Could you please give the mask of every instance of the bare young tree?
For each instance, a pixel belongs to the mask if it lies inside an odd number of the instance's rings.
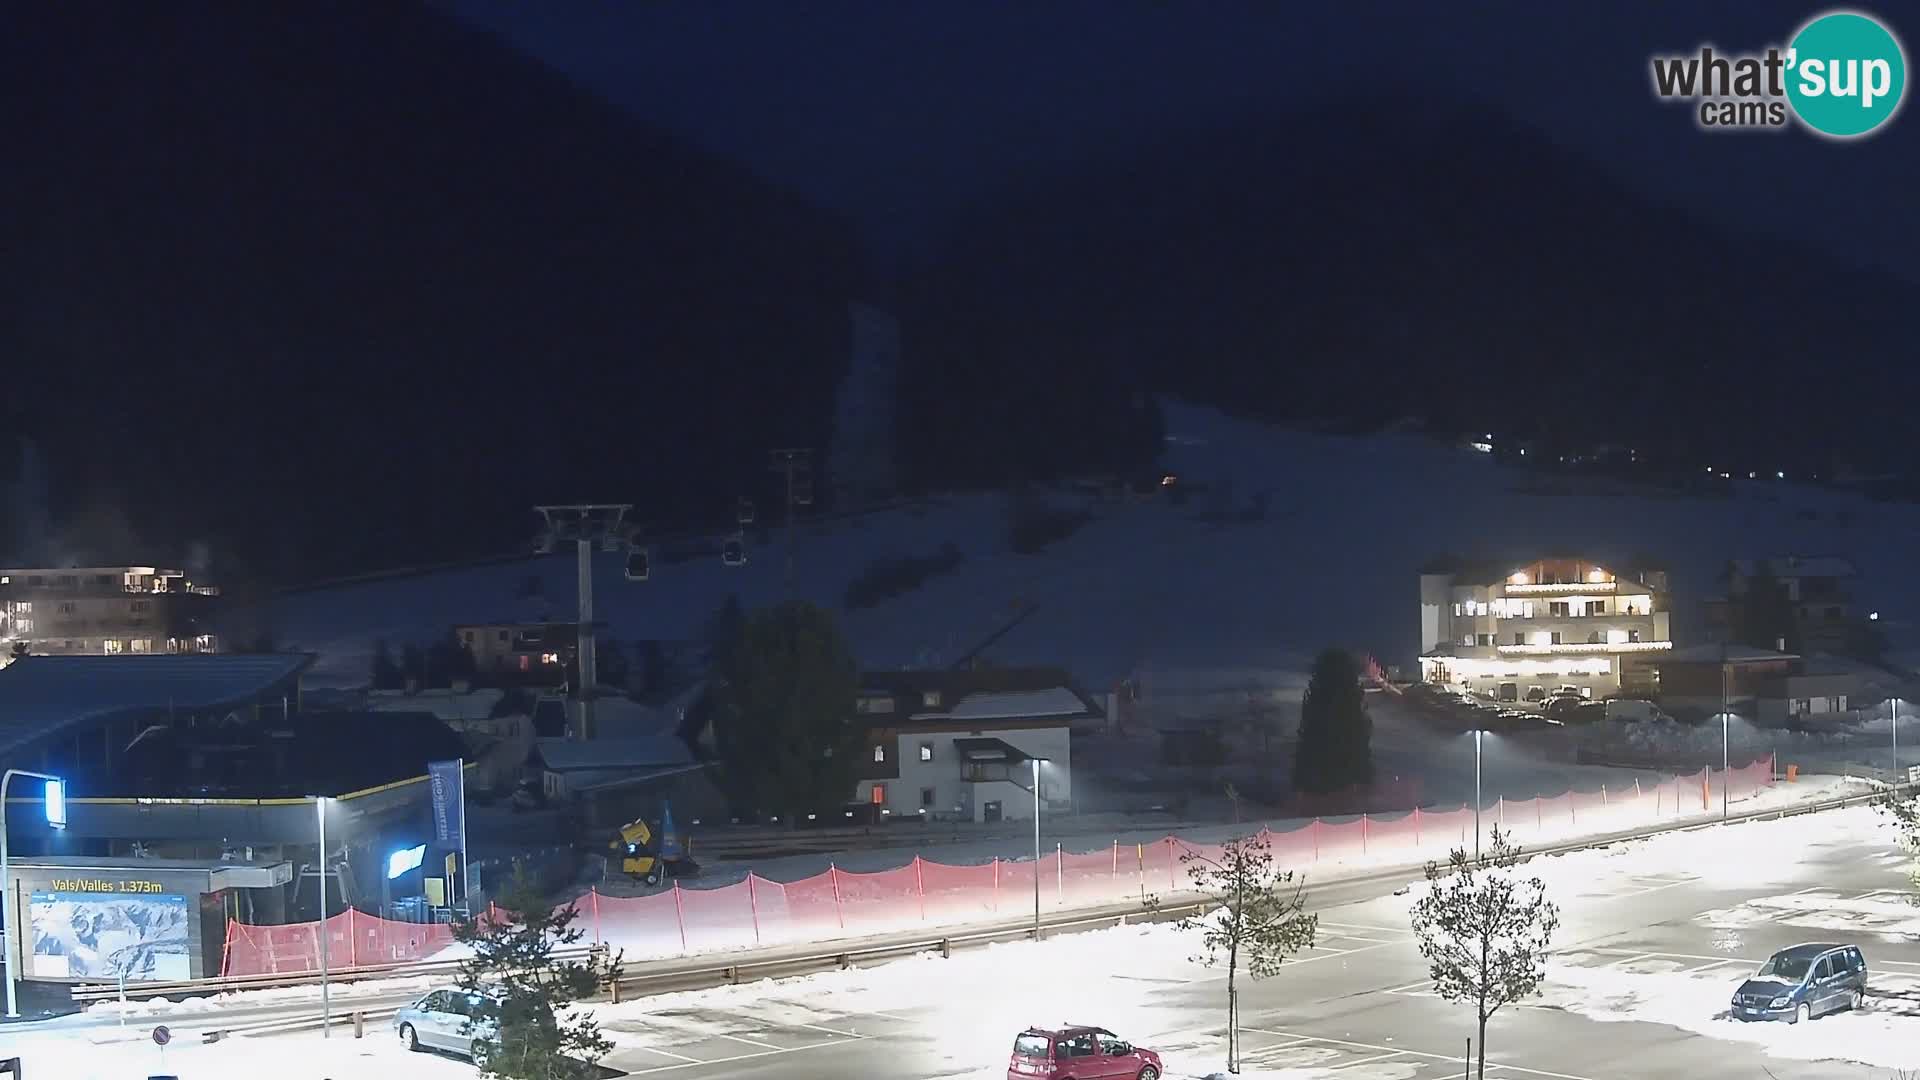
[[[1487,1022],[1501,1007],[1536,994],[1544,978],[1547,949],[1559,921],[1558,908],[1547,900],[1545,884],[1537,877],[1521,880],[1515,871],[1521,860],[1521,849],[1496,827],[1489,849],[1477,860],[1460,847],[1451,851],[1448,867],[1430,861],[1425,868],[1430,891],[1412,907],[1411,922],[1437,994],[1449,1002],[1474,1004],[1478,1024],[1477,1075],[1484,1080]]]
[[[1878,808],[1892,819],[1898,835],[1898,844],[1911,858],[1908,874],[1916,890],[1920,890],[1920,797],[1910,792],[1890,793],[1885,800],[1878,804]]]
[[[1181,855],[1192,885],[1218,907],[1180,922],[1183,929],[1202,931],[1202,953],[1194,959],[1210,967],[1224,966],[1227,974],[1228,1014],[1228,1070],[1239,1072],[1238,1014],[1236,976],[1243,966],[1254,980],[1277,974],[1286,958],[1314,944],[1318,915],[1305,913],[1304,879],[1296,882],[1294,872],[1277,868],[1265,832],[1227,840],[1217,860],[1193,849]]]

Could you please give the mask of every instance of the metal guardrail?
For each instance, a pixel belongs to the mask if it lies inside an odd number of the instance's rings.
[[[608,981],[606,990],[615,1004],[630,996],[707,986],[731,984],[811,970],[855,967],[860,963],[935,952],[947,957],[956,948],[1034,938],[1037,932],[1031,919],[1020,923],[906,940],[798,955],[741,960],[722,965],[651,971]],[[1147,907],[1137,902],[1096,916],[1083,913],[1041,919],[1038,937],[1137,923],[1158,922],[1202,914],[1215,905],[1211,900]]]
[[[938,951],[946,956],[956,948],[1034,937],[1036,928],[1030,918],[932,936],[924,933],[835,948],[825,942],[818,951],[787,955],[768,955],[775,950],[718,954],[712,963],[680,964],[671,959],[637,961],[653,968],[608,982],[607,989],[616,1001],[628,996],[733,983],[809,971],[851,967],[865,962]],[[1163,921],[1203,911],[1212,904],[1206,900],[1184,899],[1180,903],[1147,905],[1135,901],[1055,913],[1040,920],[1040,937],[1140,922]],[[214,978],[128,986],[128,998],[180,993],[224,992],[318,984],[318,972]],[[1525,849],[1522,858],[1552,857],[1666,834],[1722,827],[1721,818],[1709,817],[1688,822],[1588,836],[1558,844]],[[1869,793],[1729,814],[1724,825],[1775,820],[1884,801],[1888,795],[1883,784]],[[355,968],[330,973],[330,980],[346,981],[453,974],[460,961],[429,961],[413,964]],[[1398,879],[1423,869],[1428,859],[1320,881],[1317,889],[1356,888]],[[89,1003],[118,999],[119,987],[84,983],[74,988],[74,998]],[[589,960],[595,949],[582,946],[555,953],[560,960]],[[318,1016],[301,1021],[320,1026]]]
[[[1018,925],[819,952],[807,955],[736,961],[697,968],[681,967],[622,977],[609,985],[609,992],[616,1003],[630,990],[643,994],[733,983],[815,970],[854,967],[857,963],[936,951],[948,956],[954,948],[1035,937],[1035,925],[1030,921]],[[1556,856],[1664,834],[1769,820],[1879,802],[1886,797],[1882,791],[1866,794],[1746,812],[1692,822],[1591,836],[1560,844],[1524,850],[1522,859]],[[1107,907],[1105,913],[1041,919],[1039,934],[1073,932],[1203,913],[1212,904],[1204,901],[1172,905]],[[1425,860],[1322,882],[1319,888],[1363,886],[1398,879],[1427,864]]]

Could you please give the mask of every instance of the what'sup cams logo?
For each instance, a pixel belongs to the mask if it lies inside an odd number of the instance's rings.
[[[1787,47],[1768,46],[1764,53],[1727,55],[1703,45],[1695,54],[1653,56],[1650,63],[1654,93],[1662,101],[1685,100],[1693,104],[1696,125],[1708,131],[1782,129],[1793,121],[1819,136],[1835,139],[1861,138],[1882,129],[1900,109],[1906,86],[1905,54],[1899,41],[1886,23],[1855,11],[1832,11],[1812,18],[1793,35]]]

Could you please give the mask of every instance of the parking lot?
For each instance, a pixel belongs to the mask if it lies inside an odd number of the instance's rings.
[[[1500,1009],[1488,1029],[1488,1075],[1505,1080],[1596,1080],[1622,1076],[1683,1075],[1692,1080],[1861,1080],[1863,1062],[1889,1068],[1920,1055],[1920,909],[1908,903],[1900,862],[1855,819],[1830,828],[1816,815],[1799,823],[1702,831],[1684,859],[1632,845],[1530,864],[1547,878],[1564,922],[1540,996]],[[602,1026],[617,1048],[605,1063],[630,1075],[749,1080],[860,1076],[914,1080],[1000,1080],[1014,1033],[1029,1025],[1099,1024],[1164,1054],[1169,1080],[1201,1076],[1224,1066],[1225,985],[1222,972],[1188,961],[1199,941],[1095,935],[903,962],[869,972],[835,973],[648,1002],[630,1014],[609,1012]],[[1317,944],[1265,980],[1240,974],[1243,1057],[1248,1068],[1287,1070],[1302,1080],[1432,1080],[1461,1076],[1475,1024],[1471,1007],[1435,997],[1406,916],[1406,891],[1321,911]],[[1864,1008],[1797,1025],[1727,1020],[1728,996],[1774,950],[1809,940],[1859,944],[1871,971]]]

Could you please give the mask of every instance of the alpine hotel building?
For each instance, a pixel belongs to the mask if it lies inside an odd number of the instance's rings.
[[[1592,697],[1654,694],[1657,676],[1650,661],[1671,648],[1667,578],[1663,570],[1636,570],[1619,572],[1585,559],[1553,558],[1522,564],[1463,564],[1448,559],[1426,567],[1421,574],[1421,679],[1509,700],[1524,698],[1536,687],[1548,692],[1569,685]]]

